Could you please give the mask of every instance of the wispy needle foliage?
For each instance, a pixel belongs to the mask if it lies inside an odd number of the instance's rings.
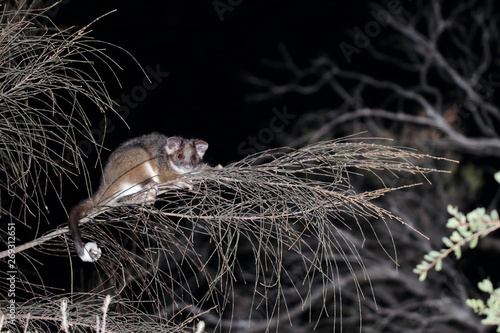
[[[94,141],[91,131],[93,125],[88,116],[89,110],[99,110],[103,112],[111,107],[113,103],[95,66],[115,67],[114,62],[104,54],[105,44],[94,40],[88,36],[88,26],[75,31],[70,29],[62,30],[50,25],[50,21],[43,15],[43,11],[4,8],[0,21],[0,170],[2,192],[1,215],[8,215],[22,223],[26,220],[26,213],[40,217],[47,213],[47,206],[43,199],[51,189],[60,192],[60,178],[80,174],[87,178],[87,170],[84,161],[86,157],[77,143],[84,139],[93,144],[95,149],[99,149],[101,142]],[[43,19],[48,22],[49,26],[42,26],[37,23]],[[23,207],[16,211],[15,207]]]
[[[410,150],[350,139],[317,143],[300,149],[277,149],[256,154],[220,169],[208,169],[201,173],[184,176],[192,185],[192,190],[180,190],[167,183],[158,187],[159,198],[154,206],[136,205],[101,208],[82,220],[83,237],[102,245],[103,255],[97,263],[101,278],[95,289],[112,288],[114,296],[129,299],[141,310],[175,320],[204,313],[201,317],[209,324],[226,329],[257,327],[265,329],[293,322],[296,313],[305,312],[310,319],[312,327],[316,327],[324,316],[331,316],[336,326],[341,328],[344,309],[342,287],[346,284],[356,284],[358,302],[362,302],[366,291],[371,293],[369,276],[360,254],[365,242],[378,241],[381,249],[397,265],[395,247],[387,249],[378,240],[380,227],[390,235],[389,221],[405,222],[390,212],[376,205],[373,200],[390,192],[418,184],[408,184],[395,188],[385,187],[382,181],[380,188],[363,192],[357,191],[351,184],[352,178],[388,175],[423,174],[440,170],[417,166],[417,160],[433,158]],[[67,255],[66,228],[61,228],[20,249],[19,256],[31,246],[56,256]],[[236,296],[251,293],[250,303],[239,303],[249,299]],[[351,279],[340,278],[344,272],[350,272]],[[235,317],[249,320],[231,320]]]
[[[6,266],[11,256],[15,256],[17,298],[15,319],[6,322],[3,312],[9,305],[1,303],[0,330],[16,331],[168,332],[180,331],[201,317],[211,331],[277,331],[279,327],[293,325],[305,332],[314,329],[342,330],[344,316],[360,313],[363,301],[372,294],[371,275],[378,272],[365,266],[367,244],[389,258],[397,267],[396,243],[391,236],[391,223],[403,223],[419,237],[426,237],[374,201],[387,193],[417,185],[414,181],[402,182],[410,175],[423,176],[441,170],[423,167],[421,161],[436,158],[406,149],[375,143],[375,139],[349,138],[315,143],[300,149],[283,148],[255,154],[220,169],[208,168],[199,174],[187,174],[183,180],[191,183],[191,190],[180,190],[171,183],[158,185],[158,199],[154,205],[127,205],[115,207],[101,207],[81,220],[83,237],[102,245],[103,255],[94,265],[78,271],[80,262],[74,259],[66,225],[31,239],[16,235],[16,248],[0,251],[0,262]],[[112,105],[96,65],[113,68],[114,62],[104,54],[104,44],[87,37],[88,27],[73,31],[37,25],[44,13],[18,9],[4,12],[1,19],[0,54],[0,157],[1,214],[18,223],[26,223],[28,213],[39,219],[47,213],[45,195],[49,190],[60,194],[59,181],[76,173],[87,177],[85,157],[78,145],[78,137],[88,139],[98,150],[101,144],[93,139],[87,104],[102,112]],[[44,269],[52,258],[57,258],[57,269],[85,282],[79,289],[86,293],[65,292],[53,279],[42,279]],[[10,287],[6,271],[0,273],[0,293],[5,301]],[[360,177],[378,186],[365,191],[353,186]],[[397,187],[387,186],[387,179],[402,177]],[[343,292],[345,286],[354,286],[354,292]],[[96,273],[89,278],[88,271]]]

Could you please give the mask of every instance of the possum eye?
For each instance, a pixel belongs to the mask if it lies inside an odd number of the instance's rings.
[[[197,161],[197,157],[196,154],[192,154],[191,156],[191,160],[192,162],[196,162]]]
[[[179,160],[180,158],[180,160],[184,159],[184,155],[181,153],[180,152],[177,156]]]

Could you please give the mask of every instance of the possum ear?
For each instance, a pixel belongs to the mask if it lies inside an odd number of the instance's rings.
[[[173,153],[178,150],[181,145],[182,141],[182,139],[178,137],[169,137],[165,146],[166,151],[169,155]]]
[[[208,148],[208,143],[202,140],[196,140],[195,143],[195,147],[197,152],[200,157],[203,157],[204,154]]]

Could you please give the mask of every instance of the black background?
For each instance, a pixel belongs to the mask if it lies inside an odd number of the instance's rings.
[[[125,119],[131,129],[111,116],[112,123],[117,125],[108,135],[105,144],[110,149],[128,138],[156,130],[167,135],[177,135],[202,138],[211,144],[206,156],[210,162],[224,164],[244,157],[238,149],[238,145],[267,125],[273,116],[273,107],[282,110],[285,106],[290,114],[297,115],[314,110],[314,106],[292,96],[257,104],[245,102],[245,97],[256,89],[243,80],[243,73],[261,74],[266,71],[262,59],[281,60],[279,45],[285,46],[299,65],[307,65],[309,59],[323,52],[327,52],[342,65],[347,65],[340,51],[339,42],[352,42],[349,32],[356,26],[362,26],[370,19],[368,1],[218,1],[231,7],[232,11],[216,10],[216,1],[86,1],[66,0],[49,14],[58,26],[78,28],[111,11],[116,10],[93,24],[91,35],[96,38],[119,46],[131,53],[142,67],[158,68],[169,74],[158,87],[148,92],[147,96]],[[120,100],[121,93],[128,94],[138,85],[142,85],[144,74],[125,52],[109,46],[107,52],[123,69],[116,73],[122,85],[121,90],[111,75],[106,76],[112,98]],[[364,67],[362,62],[354,61],[349,65],[352,69]]]
[[[193,1],[187,0],[165,1],[127,1],[67,0],[47,13],[57,26],[78,29],[109,13],[91,25],[90,36],[117,46],[101,44],[122,69],[115,69],[120,85],[104,65],[95,64],[108,84],[111,97],[120,101],[122,94],[129,95],[135,88],[144,84],[144,74],[140,68],[157,68],[164,73],[169,73],[157,87],[147,92],[147,96],[124,118],[128,127],[110,112],[108,120],[113,127],[106,135],[105,145],[111,150],[124,140],[146,133],[157,131],[165,134],[202,138],[210,144],[206,157],[212,164],[226,164],[244,157],[237,147],[266,127],[274,116],[273,109],[281,110],[286,107],[288,113],[299,116],[322,107],[336,107],[332,97],[327,92],[308,99],[291,94],[260,103],[248,103],[245,98],[257,89],[243,80],[245,72],[255,74],[277,82],[287,78],[273,77],[276,72],[269,71],[263,63],[264,59],[281,61],[280,47],[285,46],[297,65],[306,67],[313,57],[325,52],[342,67],[354,71],[360,71],[391,80],[394,73],[384,73],[384,68],[371,66],[365,60],[366,53],[354,55],[351,63],[346,62],[339,45],[343,42],[353,43],[352,31],[356,27],[364,27],[372,18],[368,1],[233,1],[218,1],[231,7],[231,11],[217,12],[214,1]],[[76,180],[77,187],[68,182],[63,200],[66,208],[89,196],[82,177]],[[94,191],[98,186],[101,173],[100,167],[94,163],[98,152],[90,151],[88,166],[92,171],[91,179]],[[89,116],[94,120],[96,129],[103,115],[89,105]],[[67,220],[64,212],[54,209],[54,223]],[[401,1],[405,8],[412,5],[412,1]],[[481,260],[490,261],[486,255],[480,254]],[[476,256],[468,262],[478,263]],[[104,160],[109,155],[108,151],[103,153]],[[496,192],[498,185],[490,182]],[[488,199],[492,193],[484,193]],[[291,130],[292,123],[285,128]]]

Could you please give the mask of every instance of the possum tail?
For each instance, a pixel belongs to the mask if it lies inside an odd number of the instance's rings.
[[[100,258],[101,254],[101,250],[96,243],[92,242],[86,243],[84,246],[81,236],[81,232],[79,228],[79,219],[94,206],[91,200],[87,200],[82,202],[71,209],[68,222],[70,231],[73,239],[74,245],[76,252],[83,262],[95,262]]]

